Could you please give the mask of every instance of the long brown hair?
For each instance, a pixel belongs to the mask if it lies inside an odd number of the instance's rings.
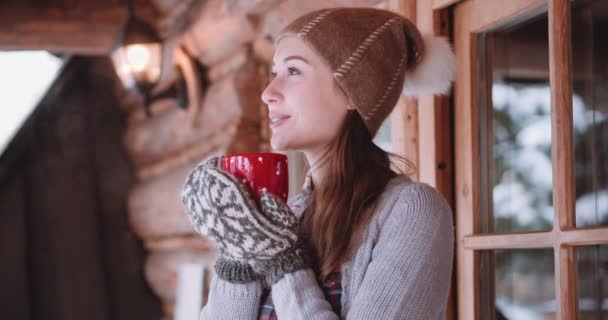
[[[341,130],[327,151],[323,159],[328,168],[323,181],[314,186],[311,204],[304,214],[301,229],[305,238],[310,242],[316,258],[315,269],[318,277],[323,280],[353,254],[358,246],[374,212],[373,206],[390,179],[398,174],[391,169],[391,155],[402,161],[413,170],[413,165],[405,159],[388,153],[376,145],[363,120],[357,112],[350,111],[343,122]]]

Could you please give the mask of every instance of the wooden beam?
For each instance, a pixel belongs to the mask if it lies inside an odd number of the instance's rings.
[[[19,7],[0,5],[0,50],[46,50],[61,53],[92,55],[100,55],[107,54],[113,47],[120,27],[126,18],[126,10],[124,6],[92,9],[84,8],[65,9],[59,8]]]
[[[576,227],[574,204],[575,199],[572,109],[572,71],[571,48],[571,5],[569,0],[550,0],[549,5],[549,54],[551,94],[551,103],[553,182],[553,193],[555,217],[554,222],[554,231],[566,230]],[[556,319],[573,319],[577,318],[578,301],[576,279],[576,253],[573,247],[560,245],[556,245],[554,250],[556,295]]]
[[[476,234],[480,232],[479,217],[479,160],[476,100],[473,87],[476,82],[476,43],[471,32],[471,24],[475,16],[473,2],[465,2],[456,6],[454,12],[454,48],[458,60],[457,67],[457,78],[455,83],[454,126],[454,134],[459,144],[455,154],[455,183],[456,239],[456,261],[458,306],[457,311],[457,319],[465,319],[476,320],[480,319],[479,308],[479,252],[465,248],[462,240],[466,236]]]
[[[473,235],[464,237],[464,247],[469,250],[486,250],[509,249],[520,249],[543,248],[554,248],[554,233],[550,231],[545,232],[535,232],[511,234],[499,233],[501,234]]]
[[[401,96],[389,119],[391,122],[391,142],[392,152],[403,157],[412,163],[416,169],[413,172],[404,166],[399,166],[399,169],[406,173],[413,179],[419,181],[419,166],[418,121],[418,108],[416,99]]]
[[[473,11],[470,23],[470,32],[479,32],[499,26],[504,23],[513,23],[515,17],[519,20],[524,20],[541,12],[546,10],[546,0],[511,0],[506,2],[503,0],[474,0],[467,2]]]
[[[554,228],[561,230],[571,229],[576,226],[574,203],[575,196],[573,136],[572,89],[572,72],[570,19],[570,2],[560,0],[549,2],[549,60],[550,66],[552,143],[553,179],[554,192],[553,193],[555,218]]]
[[[574,246],[562,246],[556,245],[554,249],[554,257],[555,269],[554,269],[556,285],[555,291],[556,299],[556,312],[555,319],[576,319],[578,315],[577,267],[576,250]]]
[[[560,244],[564,245],[577,246],[600,245],[608,245],[608,227],[598,227],[596,228],[580,228],[572,230],[564,231],[560,232]]]
[[[119,31],[127,17],[127,6],[125,0],[89,1],[56,0],[52,1],[34,1],[6,0],[0,2],[0,50],[45,50],[59,53],[89,55],[104,55],[110,52],[116,42]],[[149,4],[148,0],[134,0],[136,16],[154,27],[159,17],[155,9]]]
[[[498,233],[466,236],[463,240],[464,248],[472,250],[520,249],[543,248],[551,248],[557,246],[579,246],[602,245],[608,244],[608,227],[595,227],[593,228],[582,228],[565,231],[558,231],[558,230],[539,232],[513,233]]]
[[[417,99],[401,96],[394,110],[391,114],[389,121],[391,121],[391,136],[392,152],[409,160],[416,168],[415,172],[410,172],[408,168],[400,167],[400,169],[409,174],[412,179],[419,180],[419,147],[418,126],[419,122],[418,115],[418,106]],[[392,0],[388,3],[389,9],[409,19],[416,24],[416,0]]]

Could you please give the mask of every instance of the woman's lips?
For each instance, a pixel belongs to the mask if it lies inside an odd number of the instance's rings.
[[[290,116],[274,116],[270,118],[270,124],[271,128],[276,128],[280,126],[286,122],[286,120],[290,118]]]

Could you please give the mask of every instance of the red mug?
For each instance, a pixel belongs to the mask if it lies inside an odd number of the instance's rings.
[[[288,173],[287,156],[283,154],[273,153],[243,153],[223,156],[221,159],[221,165],[222,169],[240,179],[243,183],[249,187],[255,200],[259,203],[259,198],[265,190],[277,196],[286,202],[287,201],[289,184]]]

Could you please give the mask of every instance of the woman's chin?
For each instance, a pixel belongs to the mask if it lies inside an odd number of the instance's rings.
[[[272,136],[270,143],[273,150],[287,150],[289,147],[288,142],[287,144],[283,137],[278,137]]]

